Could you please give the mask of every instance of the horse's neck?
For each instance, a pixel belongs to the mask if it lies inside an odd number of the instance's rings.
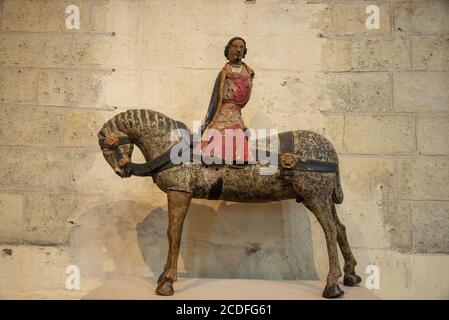
[[[104,129],[119,136],[125,135],[132,139],[142,152],[147,162],[152,161],[172,146],[177,142],[171,140],[172,131],[179,128],[178,123],[174,120],[160,113],[147,109],[139,109],[141,110],[132,109],[118,114],[108,122]]]
[[[149,162],[153,160],[171,147],[175,143],[170,140],[170,132],[163,134],[154,135],[148,131],[136,139],[136,144],[140,149],[145,158],[146,161]]]
[[[131,138],[136,141],[136,145],[139,147],[147,162],[151,161],[170,148],[175,142],[171,140],[171,131],[178,128],[176,121],[155,112],[148,110],[143,110],[149,114],[134,113],[134,119],[139,118],[138,120],[133,121],[131,126],[129,121],[125,121],[127,129],[126,134]],[[146,117],[145,121],[143,121],[142,117]]]

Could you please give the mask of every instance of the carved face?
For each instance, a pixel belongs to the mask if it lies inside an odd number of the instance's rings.
[[[243,58],[245,48],[245,44],[242,40],[238,39],[235,39],[231,44],[228,51],[228,58],[231,63],[241,63],[241,62]]]
[[[123,166],[126,162],[130,162],[134,146],[132,143],[128,144],[124,144],[116,147],[119,153],[120,153],[124,159],[117,161],[116,156],[114,150],[110,149],[106,144],[105,146],[105,140],[104,135],[100,134],[99,144],[105,159],[117,175],[123,178],[129,177],[131,175],[124,172]]]

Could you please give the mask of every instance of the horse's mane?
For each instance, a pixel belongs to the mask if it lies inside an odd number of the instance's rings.
[[[134,132],[137,130],[142,130],[150,128],[156,134],[169,132],[172,130],[180,128],[180,124],[185,126],[182,122],[176,121],[160,112],[147,109],[132,109],[119,113],[106,122],[100,132],[104,134],[118,131],[128,135],[130,132]]]

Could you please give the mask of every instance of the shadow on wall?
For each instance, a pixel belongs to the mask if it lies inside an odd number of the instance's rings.
[[[152,275],[145,263],[140,252],[137,239],[136,224],[144,218],[152,208],[148,203],[141,203],[134,201],[109,201],[105,199],[103,204],[93,207],[77,218],[70,239],[70,249],[71,263],[79,267],[82,278],[96,279],[103,281],[117,275],[132,276],[145,276]]]
[[[178,264],[178,277],[285,279],[317,279],[313,255],[310,220],[303,206],[297,204],[293,201],[287,201],[261,204],[221,203],[217,211],[210,207],[193,201],[190,208],[184,225],[180,257]],[[117,275],[138,276],[157,276],[162,272],[168,252],[168,242],[166,234],[168,220],[167,209],[133,201],[118,201],[98,206],[88,211],[79,218],[71,237],[71,249],[72,263],[79,266],[83,277],[98,279],[102,281]]]

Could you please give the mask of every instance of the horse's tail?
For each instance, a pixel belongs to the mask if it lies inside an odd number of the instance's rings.
[[[336,187],[333,192],[332,197],[333,200],[335,204],[341,204],[343,201],[344,197],[343,190],[341,184],[339,170],[339,168],[337,168],[336,176],[337,180],[337,184]]]

